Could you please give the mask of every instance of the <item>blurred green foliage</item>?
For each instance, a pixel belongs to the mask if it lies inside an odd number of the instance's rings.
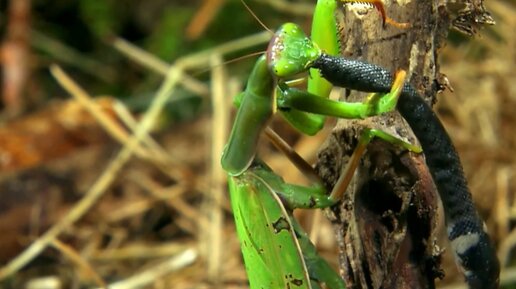
[[[170,62],[182,56],[199,51],[248,35],[264,30],[239,0],[226,0],[220,10],[208,25],[203,35],[198,39],[191,41],[186,38],[185,31],[202,4],[202,1],[130,0],[121,1],[113,0],[81,0],[77,1],[55,0],[33,0],[32,5],[31,26],[38,33],[76,52],[78,56],[73,60],[63,61],[64,52],[57,49],[38,49],[42,44],[34,43],[35,62],[33,73],[33,79],[40,88],[36,96],[40,104],[44,104],[46,100],[65,94],[48,74],[48,66],[51,62],[60,64],[84,87],[93,95],[108,95],[127,100],[134,98],[146,99],[144,95],[150,95],[157,89],[163,77],[149,71],[128,59],[112,48],[110,42],[113,37],[121,37],[144,49],[163,60]],[[248,3],[261,20],[269,26],[274,27],[287,20],[285,16],[267,6],[249,0]],[[226,56],[227,60],[253,52],[263,51],[266,47],[258,47]],[[96,68],[87,71],[79,64],[85,60],[93,62]],[[248,71],[253,61],[241,61],[245,64],[241,71]],[[197,102],[196,97],[186,95],[186,99]],[[232,63],[231,68],[241,65]],[[245,73],[241,73],[244,82]]]

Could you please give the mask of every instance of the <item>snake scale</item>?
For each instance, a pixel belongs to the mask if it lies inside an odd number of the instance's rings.
[[[427,164],[442,201],[444,209],[448,237],[457,262],[462,271],[470,289],[483,289],[498,288],[500,267],[493,244],[485,230],[485,226],[474,205],[463,171],[459,157],[451,140],[440,121],[430,107],[410,84],[405,83],[398,102],[397,109],[410,126],[422,146]],[[360,61],[347,59],[324,54],[313,63],[311,67],[320,69],[322,76],[337,86],[365,92],[389,92],[394,79],[391,73],[385,69],[375,65]]]

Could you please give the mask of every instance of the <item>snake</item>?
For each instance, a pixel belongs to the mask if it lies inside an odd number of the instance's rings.
[[[443,204],[447,234],[457,265],[461,270],[470,289],[494,289],[499,287],[500,264],[497,257],[495,247],[486,230],[486,226],[475,207],[463,170],[458,154],[449,136],[441,122],[432,109],[424,100],[412,85],[405,83],[398,100],[397,109],[401,115],[406,121],[419,141],[424,153],[426,163]],[[379,66],[358,60],[352,60],[337,56],[323,54],[312,63],[311,67],[320,70],[322,76],[335,85],[346,88],[366,92],[390,92],[393,81],[393,76],[389,71]]]

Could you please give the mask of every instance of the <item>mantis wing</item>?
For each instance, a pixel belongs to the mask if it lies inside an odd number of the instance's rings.
[[[231,202],[238,234],[241,244],[242,251],[251,289],[272,288],[288,288],[311,289],[308,273],[289,215],[274,191],[265,180],[259,177],[250,170],[240,176],[229,178],[229,183]]]

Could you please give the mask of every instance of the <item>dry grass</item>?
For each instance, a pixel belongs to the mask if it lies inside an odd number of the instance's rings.
[[[487,222],[489,231],[498,244],[498,254],[504,267],[514,264],[512,250],[515,245],[513,226],[514,220],[516,177],[516,139],[513,133],[516,119],[513,112],[516,107],[516,53],[516,39],[513,30],[516,24],[514,6],[507,1],[490,1],[487,6],[496,18],[497,25],[485,30],[472,40],[455,47],[447,46],[442,53],[443,59],[441,71],[448,76],[455,91],[454,93],[447,92],[440,96],[437,108],[438,112],[459,151],[475,202]],[[512,270],[508,269],[506,274],[502,274],[502,281],[506,275],[514,284],[514,277],[510,278]],[[450,258],[445,269],[453,270],[453,263]]]
[[[71,207],[43,234],[36,239],[20,254],[0,269],[0,278],[15,274],[8,285],[29,283],[39,289],[42,284],[58,284],[54,288],[72,288],[78,284],[91,288],[139,288],[247,288],[245,271],[241,262],[239,245],[235,235],[224,183],[224,174],[217,164],[228,130],[228,111],[231,106],[227,95],[233,95],[235,90],[230,85],[232,76],[220,60],[225,53],[267,41],[268,34],[260,35],[194,55],[186,56],[170,66],[120,40],[114,45],[148,68],[160,73],[166,73],[166,78],[151,107],[138,124],[119,107],[125,126],[107,119],[86,93],[58,68],[52,68],[56,77],[99,121],[112,137],[123,145],[119,152],[110,160],[104,162],[106,167],[95,182],[89,183],[82,198]],[[516,37],[513,30],[516,25],[516,13],[509,2],[492,0],[488,5],[499,24],[473,40],[455,47],[449,46],[444,49],[441,71],[447,75],[456,92],[441,95],[437,108],[460,153],[475,200],[486,219],[490,230],[498,245],[500,258],[505,265],[510,265],[512,249],[516,243],[516,234],[512,225],[516,216],[516,199],[514,192],[516,181],[516,137],[514,133],[516,100]],[[211,117],[203,117],[190,124],[177,125],[161,134],[158,143],[152,139],[149,132],[167,98],[173,94],[176,84],[203,95],[211,91],[213,96]],[[43,279],[19,270],[51,247],[59,252],[61,268]],[[302,177],[292,174],[292,166],[266,148],[262,151],[266,159],[280,175],[289,175],[288,181],[300,181]],[[319,226],[312,236],[317,240],[323,254],[332,254],[333,244],[331,226]],[[312,158],[322,138],[300,138],[291,136],[302,155]],[[189,69],[204,69],[215,66],[211,73],[212,86],[208,87],[185,72]],[[163,216],[167,216],[166,226],[157,230],[147,227],[156,225]],[[305,226],[320,222],[302,213]],[[454,270],[448,264],[445,269]]]

